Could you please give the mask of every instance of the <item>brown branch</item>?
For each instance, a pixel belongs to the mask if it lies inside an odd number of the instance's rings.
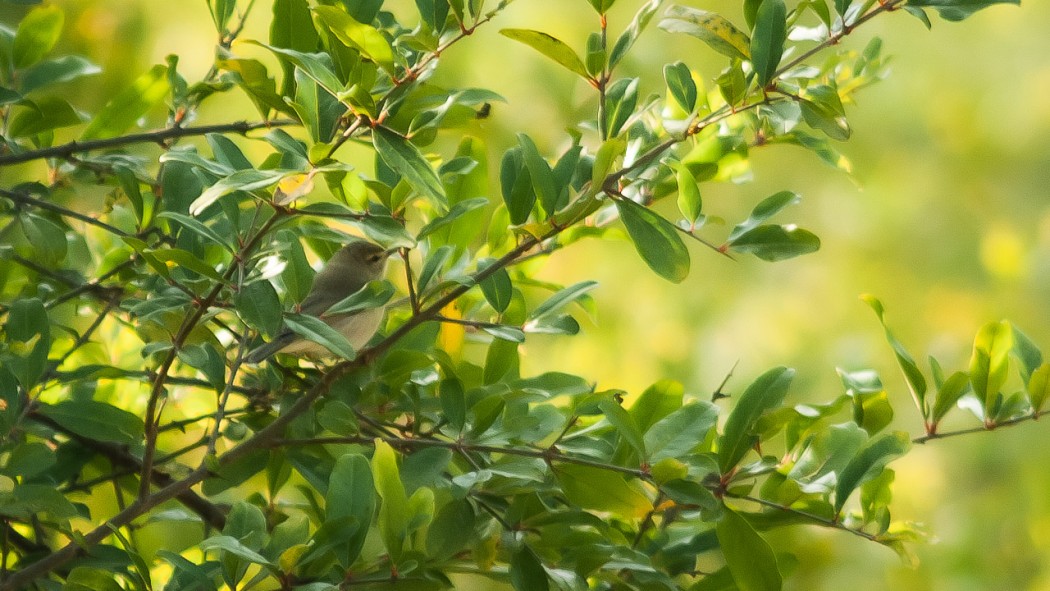
[[[211,133],[236,133],[245,134],[250,131],[299,124],[291,119],[254,122],[239,122],[224,124],[168,128],[159,130],[97,140],[75,141],[57,146],[19,153],[0,156],[0,166],[10,165],[48,158],[64,158],[80,152],[99,150],[140,143],[162,143],[168,140],[186,137],[205,135]]]
[[[30,412],[29,418],[62,434],[86,448],[107,458],[114,466],[137,472],[141,470],[141,463],[122,446],[82,436],[66,429],[48,417],[37,412]],[[173,497],[203,519],[207,523],[220,531],[225,525],[225,511],[190,490],[185,490]],[[175,480],[167,473],[151,470],[148,478],[155,484],[162,487],[170,486]]]
[[[1009,427],[1031,421],[1036,421],[1043,415],[1042,411],[1038,411],[1032,413],[998,422],[971,428],[945,432],[934,432],[911,439],[913,444],[925,444],[931,441],[941,439],[965,435],[992,431],[1001,427]]]
[[[76,211],[65,208],[50,202],[35,198],[28,194],[8,190],[0,188],[0,196],[8,199],[17,203],[51,211],[65,217],[70,217],[98,227],[118,236],[123,237],[131,236],[130,234],[118,228],[94,218]]]

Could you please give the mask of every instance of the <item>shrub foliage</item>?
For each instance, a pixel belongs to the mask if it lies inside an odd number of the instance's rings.
[[[916,436],[888,429],[895,410],[874,372],[841,372],[842,394],[822,405],[789,402],[794,370],[781,366],[732,384],[733,396],[689,393],[670,378],[639,392],[598,389],[584,374],[521,375],[519,355],[534,334],[575,335],[592,304],[593,280],[565,286],[540,281],[527,261],[570,248],[582,239],[626,234],[653,273],[677,283],[689,275],[691,255],[786,259],[818,250],[819,237],[785,220],[801,197],[787,189],[757,201],[747,219],[727,222],[703,203],[704,185],[747,179],[751,151],[782,144],[802,147],[837,169],[849,168],[833,144],[851,135],[843,105],[885,72],[879,40],[856,52],[836,45],[868,22],[900,8],[929,24],[928,11],[956,21],[1000,0],[744,0],[742,18],[648,0],[627,23],[605,17],[614,0],[592,0],[594,32],[584,40],[564,40],[502,20],[508,3],[479,0],[274,0],[268,38],[240,38],[252,1],[211,0],[186,9],[209,10],[218,34],[214,65],[200,81],[185,80],[176,55],[149,69],[91,114],[63,91],[63,84],[99,70],[83,56],[53,54],[65,24],[62,8],[50,3],[27,8],[16,28],[0,28],[0,289],[4,324],[0,346],[0,589],[84,589],[442,589],[472,577],[498,580],[519,589],[777,590],[797,557],[766,540],[770,529],[799,525],[837,529],[906,554],[918,531],[891,516],[892,462],[915,444],[957,433],[938,429],[947,413],[970,411],[984,430],[1038,417],[1050,389],[1050,368],[1035,345],[1006,321],[980,328],[968,368],[922,367],[885,328],[926,432]],[[446,51],[500,51],[520,42],[590,92],[588,112],[548,151],[523,129],[498,157],[469,129],[501,108],[499,88],[446,88],[431,81]],[[377,337],[360,352],[324,323],[294,313],[315,275],[310,261],[330,257],[352,234],[400,251],[389,278],[349,295],[345,309],[387,308],[387,320]],[[717,78],[704,80],[691,57],[643,72],[666,91],[646,97],[625,63],[640,36],[693,36],[722,60]],[[332,359],[243,363],[244,353],[286,326],[334,351]],[[199,106],[247,95],[259,114],[251,121],[199,121]],[[478,27],[501,27],[500,47],[470,45]],[[163,110],[167,122],[154,129],[138,127]],[[880,301],[867,300],[882,322]]]

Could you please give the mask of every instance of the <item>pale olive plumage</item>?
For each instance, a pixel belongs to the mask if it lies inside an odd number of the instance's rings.
[[[363,347],[377,331],[384,312],[382,308],[375,308],[352,314],[324,315],[325,310],[364,287],[368,282],[381,279],[385,273],[387,258],[392,251],[387,251],[374,243],[355,240],[336,252],[316,276],[310,291],[300,306],[301,313],[319,317],[346,337],[355,350]],[[271,341],[250,352],[244,359],[249,363],[258,363],[279,352],[303,356],[321,356],[331,354],[325,347],[301,337],[292,331],[286,329]]]

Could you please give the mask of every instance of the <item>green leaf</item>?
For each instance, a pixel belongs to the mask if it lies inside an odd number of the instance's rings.
[[[347,517],[351,518],[356,527],[348,536],[342,554],[338,556],[340,565],[345,569],[349,568],[361,553],[376,506],[374,483],[371,470],[366,458],[359,454],[346,454],[337,459],[332,470],[325,499],[325,522]]]
[[[904,347],[894,336],[885,322],[883,305],[878,299],[870,295],[862,295],[861,299],[872,307],[884,329],[886,339],[893,349],[899,366],[906,379],[910,390],[925,418],[928,412],[927,406],[925,402],[925,396],[927,389],[927,383],[925,379],[914,360]]]
[[[320,6],[313,8],[313,12],[321,22],[325,24],[340,41],[356,49],[365,57],[380,66],[389,74],[394,74],[394,54],[389,42],[378,30],[367,24],[360,23],[343,10],[329,6]]]
[[[680,61],[665,65],[663,73],[668,88],[672,96],[685,113],[690,113],[695,109],[697,98],[697,89],[688,66]]]
[[[274,569],[274,565],[263,556],[257,552],[251,549],[236,538],[228,535],[216,535],[202,541],[198,545],[199,549],[205,552],[212,550],[219,550],[255,564],[263,565]]]
[[[277,184],[284,178],[295,173],[279,170],[265,170],[249,169],[247,170],[238,170],[217,182],[206,190],[195,200],[189,205],[189,214],[196,216],[202,214],[207,208],[220,198],[235,192],[249,192],[270,187]]]
[[[699,187],[694,176],[690,173],[687,167],[683,165],[679,167],[676,172],[676,178],[678,190],[678,194],[677,203],[680,211],[688,223],[693,226],[700,217],[702,209],[702,199]]]
[[[957,402],[969,389],[969,375],[963,372],[955,372],[950,376],[941,384],[936,393],[931,414],[931,421],[935,425],[954,407]]]
[[[375,440],[375,450],[372,460],[372,471],[376,490],[382,500],[378,520],[380,533],[388,553],[394,561],[398,562],[401,556],[408,525],[409,511],[408,500],[401,479],[394,450],[386,443],[379,439]]]
[[[619,403],[611,399],[600,401],[599,406],[607,421],[613,426],[623,439],[637,454],[640,459],[647,456],[642,434],[632,417]]]
[[[8,355],[3,359],[11,372],[26,391],[30,390],[42,376],[47,366],[47,359],[51,344],[50,324],[47,312],[41,300],[34,298],[19,298],[14,300],[9,309],[5,329],[7,339]]]
[[[159,249],[146,249],[141,252],[152,258],[155,262],[166,266],[170,269],[175,266],[180,267],[221,283],[226,283],[226,279],[211,266],[199,257],[185,250],[174,248],[163,248]]]
[[[728,238],[730,242],[752,229],[758,226],[788,206],[799,203],[802,199],[798,194],[790,191],[781,191],[765,198],[754,207],[747,220],[738,224],[730,234]]]
[[[1002,388],[1006,381],[1009,367],[1009,354],[1013,346],[1013,337],[1011,327],[1007,321],[986,323],[978,332],[975,338],[970,364],[970,380],[975,394],[982,403],[985,410],[989,415]]]
[[[1043,355],[1039,348],[1031,339],[1015,326],[1011,326],[1014,338],[1014,345],[1013,352],[1021,362],[1021,376],[1026,381],[1030,378],[1032,373],[1043,364]]]
[[[351,344],[344,335],[318,318],[313,316],[300,314],[290,314],[285,317],[285,324],[292,331],[306,339],[323,346],[333,353],[350,361],[356,357],[356,352]]]
[[[167,66],[155,65],[146,73],[137,78],[130,87],[120,92],[105,105],[94,117],[84,132],[81,139],[98,139],[118,136],[130,128],[154,106],[163,100],[170,92],[170,85]]]
[[[621,78],[609,86],[606,93],[608,112],[606,133],[607,137],[614,137],[619,136],[628,120],[635,114],[638,98],[639,78]]]
[[[971,16],[975,11],[997,4],[1011,4],[1020,5],[1020,0],[908,0],[908,7],[928,7],[936,9],[942,18],[949,21],[959,21]]]
[[[500,30],[501,34],[509,38],[523,43],[538,51],[542,54],[585,79],[591,79],[584,64],[577,54],[565,43],[548,34],[533,30],[508,28]]]
[[[499,338],[491,342],[485,355],[485,371],[482,377],[482,382],[486,385],[496,383],[503,380],[518,379],[521,359],[518,353],[518,344],[512,340]],[[496,416],[490,418],[496,421]],[[479,428],[476,423],[475,428]]]
[[[327,142],[333,137],[340,118],[346,113],[347,109],[334,95],[320,85],[302,70],[297,68],[293,71],[296,83],[295,94],[295,100],[288,103],[308,131],[314,142]]]
[[[42,5],[31,10],[20,22],[13,41],[11,52],[14,67],[21,70],[38,62],[52,50],[60,37],[64,22],[64,12],[55,5]]]
[[[554,473],[569,502],[585,509],[601,511],[609,511],[625,517],[639,519],[645,516],[653,507],[648,498],[628,481],[621,474],[600,468],[578,465],[555,465]]]
[[[78,516],[78,511],[71,501],[66,498],[59,489],[52,484],[18,484],[0,494],[0,515],[15,517],[22,520],[38,517],[42,513],[46,513],[60,520],[67,520]]]
[[[522,132],[518,136],[523,161],[528,171],[534,192],[539,198],[548,215],[555,212],[559,192],[553,172],[546,160],[541,156],[536,146],[530,137]]]
[[[432,166],[413,144],[399,134],[387,128],[381,126],[375,128],[372,135],[375,149],[384,162],[392,169],[397,172],[408,182],[411,187],[424,196],[431,198],[434,204],[444,209],[447,205],[447,201],[441,181]]]
[[[546,572],[535,553],[527,546],[523,546],[511,556],[509,564],[510,581],[515,591],[549,591],[549,580]],[[595,2],[604,0],[591,0]]]
[[[15,138],[29,137],[56,129],[80,124],[84,119],[64,98],[50,96],[27,100],[18,101],[18,109],[13,111],[7,131],[9,137]]]
[[[603,15],[612,7],[616,0],[587,0],[590,4],[599,14]]]
[[[867,432],[855,423],[846,423],[832,426],[819,432],[811,439],[787,475],[789,479],[797,481],[801,485],[803,492],[825,494],[832,491],[838,474],[853,457],[869,437]]]
[[[781,405],[795,374],[795,370],[783,367],[777,367],[766,372],[757,378],[738,399],[726,422],[718,447],[719,467],[724,474],[737,465],[740,461],[754,445],[758,438],[754,431],[754,427],[763,414]]]
[[[760,87],[766,87],[772,81],[784,51],[784,44],[787,38],[786,23],[787,16],[784,0],[763,0],[757,11],[755,24],[750,43],[750,58]]]
[[[735,60],[725,69],[724,69],[716,79],[720,94],[728,105],[736,105],[743,101],[747,92],[747,80],[745,77],[740,60]]]
[[[684,389],[681,383],[670,380],[660,380],[649,387],[636,399],[629,410],[640,430],[646,432],[657,422],[681,407],[683,403]]]
[[[231,253],[233,252],[232,246],[228,243],[228,239],[221,236],[214,230],[196,219],[177,212],[170,211],[166,211],[157,215],[158,218],[174,220],[182,226],[205,239],[205,244],[213,244],[221,246]]]
[[[468,546],[475,540],[474,525],[477,518],[473,507],[467,500],[453,500],[439,509],[427,533],[426,549],[430,557],[440,560],[450,558]]]
[[[584,281],[562,289],[555,293],[543,303],[535,308],[529,315],[528,318],[533,320],[538,319],[555,312],[563,308],[573,302],[585,297],[587,293],[599,285],[597,281]]]
[[[627,29],[620,35],[609,54],[608,67],[610,71],[615,68],[637,40],[641,33],[646,27],[661,4],[664,0],[648,0],[636,13]]]
[[[501,161],[500,176],[501,192],[512,224],[517,225],[524,223],[531,213],[537,198],[522,151],[521,147],[514,147],[505,152]]]
[[[216,392],[221,392],[225,384],[225,359],[212,343],[204,342],[185,345],[178,350],[178,359],[183,363],[201,372]]]
[[[503,313],[509,305],[513,295],[513,286],[508,273],[505,268],[501,268],[480,282],[481,291],[490,305],[495,309],[497,313]],[[487,258],[479,263],[479,271],[482,271],[496,261]]]
[[[1041,412],[1046,401],[1050,393],[1050,363],[1044,363],[1037,368],[1032,374],[1026,385],[1026,390],[1028,394],[1033,413],[1037,414]]]
[[[59,266],[68,253],[68,243],[65,229],[49,219],[26,213],[18,218],[24,234],[32,247],[37,258],[35,262],[46,266],[53,267]]]
[[[421,240],[427,236],[432,234],[440,229],[450,225],[467,213],[486,206],[489,202],[486,197],[478,197],[461,201],[452,206],[447,214],[436,218],[428,222],[419,232],[416,236],[417,241]]]
[[[851,493],[860,485],[878,475],[881,470],[892,460],[904,454],[910,448],[910,440],[907,434],[902,432],[886,433],[877,438],[868,441],[857,453],[842,470],[839,475],[835,490],[835,512],[839,513]]]
[[[602,143],[595,156],[592,171],[591,180],[594,187],[601,187],[608,175],[613,172],[613,168],[617,159],[623,156],[627,147],[627,141],[623,138],[613,137]]]
[[[134,414],[109,404],[92,400],[70,400],[54,405],[41,405],[39,412],[73,433],[96,440],[125,444],[138,444],[143,436],[144,428],[142,420]]]
[[[444,270],[445,266],[451,258],[455,251],[455,247],[448,245],[444,245],[429,253],[418,276],[416,288],[420,293],[425,293],[428,288],[435,278],[438,278]]]
[[[651,210],[628,199],[617,199],[615,203],[621,218],[639,254],[649,267],[660,276],[678,284],[688,276],[690,265],[690,256],[674,225]]]
[[[523,329],[514,326],[502,325],[497,325],[493,326],[487,325],[482,327],[482,330],[496,338],[515,343],[524,343],[526,338]],[[538,331],[530,331],[533,332],[540,332]]]
[[[221,34],[226,32],[226,27],[236,8],[236,0],[209,0],[208,4],[210,9],[211,15],[217,31]]]
[[[20,89],[23,94],[28,94],[40,88],[73,80],[80,77],[101,73],[101,68],[81,56],[64,56],[59,58],[42,61],[25,70],[20,76],[21,84]]]
[[[332,95],[338,96],[343,89],[343,85],[336,74],[329,55],[322,53],[311,53],[273,46],[255,41],[245,41],[265,48],[299,69],[307,76],[313,80]]]
[[[384,279],[369,282],[359,290],[328,308],[324,314],[329,315],[354,313],[383,306],[393,297],[395,290],[392,284]]]
[[[733,251],[751,254],[765,261],[774,262],[792,258],[817,251],[820,247],[820,239],[812,233],[792,225],[761,225],[746,232],[729,242],[729,246]]]
[[[305,0],[274,0],[272,7],[273,17],[271,21],[269,40],[272,47],[287,49],[299,52],[312,52],[318,49],[319,37],[314,27],[310,12],[309,3]],[[282,60],[281,64],[284,74],[281,96],[291,96],[296,87],[296,82],[293,75],[293,61]]]
[[[234,306],[242,319],[250,326],[269,336],[275,335],[280,329],[282,321],[282,308],[276,291],[271,283],[265,280],[260,280],[245,285],[233,295]]]
[[[885,428],[893,419],[893,408],[889,401],[889,398],[877,373],[870,370],[864,370],[849,372],[839,369],[838,372],[846,389],[847,396],[852,399],[853,413],[853,421],[870,434],[874,434]]]
[[[709,431],[716,425],[719,411],[718,407],[708,402],[698,401],[683,406],[655,423],[644,435],[644,447],[648,453],[648,461],[653,464],[664,458],[678,458],[688,454],[705,440]]]
[[[69,573],[62,588],[66,591],[124,591],[114,578],[113,572],[105,569],[85,566],[76,566]]]
[[[673,33],[685,33],[701,40],[719,53],[732,58],[747,60],[754,50],[751,41],[746,34],[737,28],[728,20],[716,13],[689,7],[676,5],[668,9],[666,16],[658,25],[661,29]]]
[[[2,468],[3,474],[13,477],[19,476],[30,478],[46,471],[56,464],[58,455],[47,445],[40,442],[27,442],[15,446],[10,452]]]
[[[779,591],[783,584],[776,558],[771,547],[741,515],[727,507],[715,529],[720,547],[733,580],[740,591]]]
[[[833,139],[844,141],[850,138],[851,132],[838,91],[833,87],[825,85],[816,85],[806,89],[799,104],[803,118],[808,125],[824,133]]]
[[[316,273],[307,260],[303,247],[296,234],[290,230],[282,230],[278,232],[276,244],[281,257],[286,263],[284,268],[281,272],[281,279],[285,287],[286,297],[292,302],[298,303],[303,301],[309,292]]]
[[[466,401],[463,386],[460,380],[453,378],[448,378],[440,382],[439,389],[439,397],[444,417],[458,432],[462,432],[466,421]]]

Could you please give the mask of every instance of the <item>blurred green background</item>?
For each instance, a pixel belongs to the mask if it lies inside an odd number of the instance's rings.
[[[996,6],[960,24],[935,19],[932,32],[903,11],[882,16],[861,28],[839,48],[860,50],[875,35],[892,57],[890,78],[861,92],[848,111],[855,136],[839,148],[853,163],[853,176],[832,169],[797,148],[767,147],[753,152],[754,183],[702,186],[707,211],[738,220],[762,197],[785,188],[801,193],[804,203],[787,214],[824,240],[819,253],[773,265],[749,258],[732,261],[695,247],[692,274],[682,285],[666,284],[647,269],[628,242],[588,241],[544,261],[541,275],[565,283],[597,278],[597,317],[575,338],[530,337],[523,360],[525,373],[564,369],[590,376],[602,386],[637,391],[663,376],[684,382],[688,391],[706,398],[739,361],[727,391],[737,391],[771,365],[797,366],[800,375],[790,395],[799,401],[827,401],[842,391],[835,369],[878,369],[898,410],[896,427],[918,435],[921,428],[876,318],[857,296],[868,292],[884,300],[893,330],[919,360],[932,353],[949,371],[966,365],[973,335],[984,322],[1007,317],[1050,353],[1050,2],[1027,2],[1022,6]],[[907,566],[888,550],[843,533],[804,527],[775,534],[792,542],[802,558],[789,589],[1037,590],[1050,589],[1050,473],[1044,453],[1050,449],[1050,426],[1034,423],[1001,431],[935,442],[897,462],[896,518],[924,522],[932,541],[917,546],[918,567]],[[548,152],[566,146],[569,122],[594,108],[593,90],[525,47],[496,34],[507,26],[542,29],[581,49],[597,18],[584,0],[518,0],[502,15],[444,56],[436,80],[451,86],[492,88],[509,99],[469,131],[489,142],[490,171],[517,131],[528,131]],[[55,3],[67,10],[66,37],[58,51],[83,53],[103,67],[103,73],[69,89],[75,105],[89,111],[168,54],[180,55],[180,72],[192,83],[210,67],[215,39],[204,1],[69,0]],[[617,74],[642,77],[643,93],[662,92],[661,65],[681,59],[710,83],[724,61],[694,39],[663,33],[653,23]],[[198,122],[256,118],[248,101],[237,91],[206,103]],[[265,39],[269,20],[268,2],[259,1],[243,37]],[[688,2],[741,22],[739,1]],[[640,3],[620,0],[608,20],[617,35]],[[0,21],[11,27],[24,9],[0,2]],[[386,3],[399,14],[415,9],[407,0]],[[236,44],[235,51],[270,60],[257,48]],[[958,412],[950,427],[977,425]],[[729,229],[715,227],[708,235],[720,240]]]

